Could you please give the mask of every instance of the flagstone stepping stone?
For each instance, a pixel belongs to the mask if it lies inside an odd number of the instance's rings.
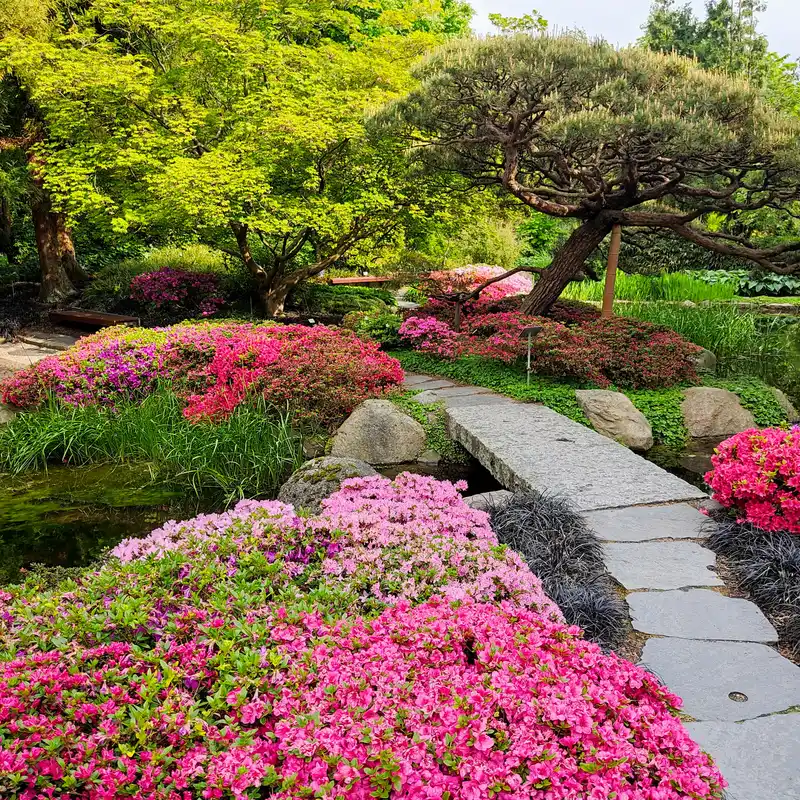
[[[687,723],[686,727],[692,738],[713,757],[729,784],[726,794],[727,800],[797,800],[800,796],[800,712],[769,716],[738,723],[710,722]]]
[[[489,390],[476,387],[466,386],[451,386],[435,389],[419,386],[415,388],[426,388],[414,398],[418,403],[427,404],[450,398],[466,396],[479,396],[484,395],[491,396],[493,393]]]
[[[635,542],[664,538],[679,539],[697,539],[709,534],[703,530],[710,524],[708,518],[690,505],[682,503],[662,506],[641,506],[592,512],[586,515],[587,521],[600,540],[608,541]]]
[[[722,586],[723,582],[712,570],[716,564],[716,557],[713,552],[693,542],[679,541],[657,541],[636,543],[605,543],[604,548],[606,566],[613,577],[627,590],[646,589],[679,589],[685,587]]]
[[[755,604],[743,599],[731,598],[707,589],[637,592],[630,593],[627,597],[634,629],[649,634],[690,639],[747,641],[756,642],[777,642],[778,636],[774,628]]]
[[[437,381],[429,376],[411,373],[406,373],[403,383],[404,386],[408,388],[414,388],[422,384],[428,384]],[[440,381],[443,383],[449,385],[453,385],[445,381]]]
[[[428,379],[427,381],[410,384],[406,381],[403,384],[405,388],[424,391],[429,390],[435,390],[456,387],[453,383],[445,380],[433,379]]]
[[[646,642],[642,655],[642,664],[656,675],[674,693],[684,700],[682,711],[700,721],[734,721],[754,718],[787,710],[800,704],[800,669],[769,646],[763,644],[719,641],[712,642],[673,638],[651,638]]]

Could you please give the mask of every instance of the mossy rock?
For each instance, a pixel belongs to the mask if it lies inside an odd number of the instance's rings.
[[[368,463],[354,459],[325,456],[308,461],[296,471],[291,476],[281,488],[278,494],[278,500],[291,504],[297,509],[303,509],[312,513],[320,513],[322,500],[337,491],[343,481],[349,478],[366,476],[378,474]]]

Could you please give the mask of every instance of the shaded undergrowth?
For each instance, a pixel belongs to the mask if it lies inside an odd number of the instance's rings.
[[[497,504],[489,509],[491,524],[500,542],[516,550],[540,579],[548,596],[559,605],[568,623],[581,626],[587,638],[609,649],[615,649],[624,642],[628,626],[628,613],[626,604],[618,594],[604,564],[601,544],[582,517],[574,511],[567,500],[535,492],[516,494],[507,502]]]

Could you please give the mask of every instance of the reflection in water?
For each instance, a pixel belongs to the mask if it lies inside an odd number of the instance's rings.
[[[677,450],[661,445],[656,446],[646,453],[644,457],[666,470],[703,490],[709,490],[702,476],[712,468],[711,458],[717,445],[724,440],[715,438],[713,439],[699,439],[691,440],[684,449]]]
[[[83,468],[55,467],[43,472],[12,478],[0,475],[0,584],[19,580],[21,570],[35,563],[66,567],[87,565],[124,538],[145,535],[168,519],[192,517],[209,506],[196,498],[187,498],[186,493],[153,483],[145,466],[100,466]]]

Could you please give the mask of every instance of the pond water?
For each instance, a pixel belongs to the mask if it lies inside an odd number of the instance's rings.
[[[717,445],[723,440],[715,439],[701,439],[691,440],[684,449],[673,449],[659,444],[643,455],[647,459],[704,491],[708,490],[703,477],[711,468],[711,458]]]
[[[11,478],[0,474],[0,585],[17,581],[33,563],[54,567],[78,567],[90,564],[124,538],[143,536],[170,519],[188,519],[199,513],[223,510],[220,501],[194,498],[183,489],[173,488],[153,480],[146,465],[70,467],[54,466],[47,471]],[[470,494],[501,488],[488,472],[474,462],[470,465],[447,467],[427,467],[420,465],[403,465],[382,471],[388,478],[409,470],[448,480],[467,480]]]

